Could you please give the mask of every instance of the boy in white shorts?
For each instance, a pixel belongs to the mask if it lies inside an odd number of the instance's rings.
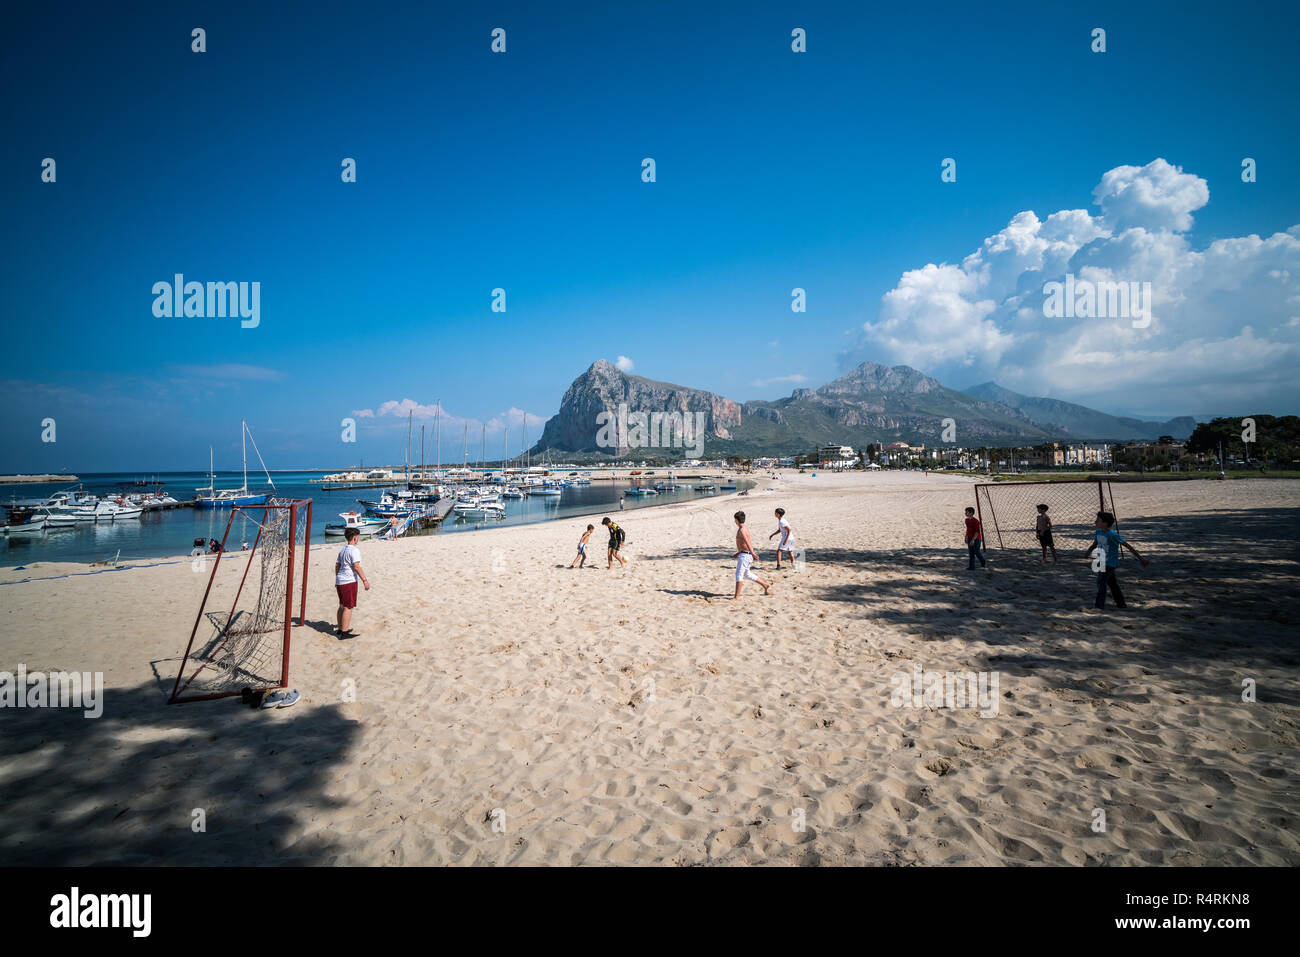
[[[735,593],[732,600],[740,598],[742,584],[746,579],[757,582],[764,590],[765,595],[769,593],[771,583],[760,580],[752,570],[752,565],[758,558],[758,554],[754,551],[749,533],[744,524],[746,517],[744,511],[737,511],[734,516],[737,527],[736,541],[738,550],[733,557],[737,560],[735,575]]]
[[[777,570],[781,569],[781,556],[783,551],[788,554],[790,565],[794,566],[792,531],[785,517],[785,510],[777,507],[775,514],[778,520],[778,529],[769,536],[769,540],[779,534],[781,537],[777,546]]]

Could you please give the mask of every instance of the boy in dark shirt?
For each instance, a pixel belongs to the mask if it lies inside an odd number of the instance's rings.
[[[1037,506],[1036,529],[1036,534],[1042,550],[1042,562],[1046,562],[1049,549],[1052,555],[1053,562],[1057,561],[1052,532],[1052,523],[1047,514],[1049,505],[1041,504]]]
[[[612,569],[613,560],[617,558],[622,566],[626,566],[627,562],[619,552],[625,539],[625,531],[618,525],[605,516],[602,520],[602,525],[607,526],[610,536],[608,544],[608,564],[607,568]]]

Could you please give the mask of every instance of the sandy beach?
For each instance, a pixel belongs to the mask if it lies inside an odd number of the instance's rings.
[[[334,638],[333,544],[312,551],[307,626],[294,629],[290,685],[304,696],[294,708],[260,712],[226,701],[165,705],[208,576],[188,560],[108,572],[46,563],[0,573],[0,584],[0,669],[100,671],[106,684],[103,717],[50,708],[0,711],[0,849],[7,864],[282,864],[1299,865],[1297,757],[1300,483],[1258,479],[1113,485],[1125,535],[1153,560],[1146,569],[1126,557],[1119,571],[1131,608],[1094,612],[1094,577],[1081,553],[1064,548],[1059,565],[1040,565],[1037,553],[990,550],[990,570],[966,571],[961,509],[974,503],[971,479],[936,473],[784,475],[746,495],[624,513],[629,568],[607,571],[598,516],[587,570],[568,569],[585,519],[360,545],[373,590],[362,593],[352,641]],[[998,673],[996,715],[969,708],[893,706],[894,675],[923,671]],[[772,595],[751,584],[732,602],[735,509],[746,509]],[[801,570],[774,570],[774,507],[783,506],[807,557]],[[1242,701],[1244,679],[1253,680],[1258,701]],[[191,829],[199,808],[207,830]]]

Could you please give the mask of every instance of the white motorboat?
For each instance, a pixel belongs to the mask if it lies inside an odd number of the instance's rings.
[[[463,501],[454,506],[454,511],[460,516],[467,518],[503,517],[505,513],[505,507],[500,503],[481,501]]]
[[[89,508],[75,510],[72,514],[80,521],[100,522],[139,519],[144,509],[138,506],[121,505],[111,501],[101,501]]]
[[[385,530],[390,524],[390,518],[370,517],[354,511],[339,513],[344,523],[331,523],[325,525],[324,532],[327,537],[343,537],[349,529],[356,529],[362,536],[377,534]]]
[[[100,500],[96,496],[77,491],[71,492],[56,492],[39,505],[51,513],[72,512],[81,509],[93,507]]]
[[[501,493],[502,497],[506,499],[524,499],[524,493],[513,485],[508,485]]]

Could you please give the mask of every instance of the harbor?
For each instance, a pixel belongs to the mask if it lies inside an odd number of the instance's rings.
[[[498,470],[394,470],[392,478],[363,487],[325,482],[326,470],[272,472],[246,484],[242,469],[159,473],[149,489],[138,486],[138,473],[79,473],[78,482],[31,483],[3,502],[6,530],[0,537],[0,566],[12,567],[41,562],[93,563],[114,559],[150,559],[189,555],[199,541],[221,540],[233,513],[230,507],[197,507],[201,494],[230,489],[268,498],[310,498],[314,500],[312,545],[342,543],[341,533],[331,533],[328,527],[347,524],[340,516],[351,513],[373,520],[366,537],[375,540],[467,532],[505,525],[520,525],[605,514],[625,514],[659,505],[728,494],[731,480],[699,477],[707,473],[675,474],[669,482],[669,470],[583,470],[577,474],[509,475]],[[249,512],[238,512],[228,540],[237,548],[255,539],[257,530]]]

